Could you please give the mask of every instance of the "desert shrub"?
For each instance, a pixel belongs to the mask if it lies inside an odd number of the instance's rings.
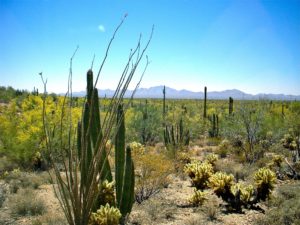
[[[225,139],[224,140],[223,139],[219,145],[219,147],[216,152],[221,158],[223,158],[227,157],[227,156],[229,152],[229,150],[231,146],[229,140]]]
[[[11,182],[10,180],[9,187],[9,192],[12,194],[18,193],[16,192],[20,189],[21,185],[21,182],[18,180],[12,180]]]
[[[161,190],[161,188],[168,186],[170,181],[168,177],[174,169],[173,165],[173,161],[169,160],[165,155],[157,153],[153,148],[150,147],[146,149],[144,148],[133,149],[133,158],[135,162],[136,170],[135,198],[135,200],[139,203],[147,199]]]
[[[20,216],[31,215],[29,216],[41,215],[45,213],[46,209],[46,207],[43,201],[39,199],[37,199],[35,194],[33,190],[29,189],[22,189],[16,194],[12,196],[11,195],[10,201],[9,203],[13,214]]]
[[[108,204],[104,205],[106,206],[101,206],[100,209],[97,210],[96,213],[92,213],[89,221],[89,225],[118,225],[121,217],[121,214],[118,208],[112,207]]]
[[[254,224],[261,225],[267,225],[271,224],[276,225],[281,225],[300,224],[300,210],[299,212],[300,204],[300,188],[299,184],[289,184],[281,186],[277,191],[277,196],[270,199],[269,204],[269,208],[264,215],[265,216],[258,217]]]
[[[207,187],[208,187],[209,179],[212,176],[213,172],[213,168],[211,164],[206,162],[202,163],[198,162],[193,162],[191,163],[186,165],[184,168],[185,173],[190,177],[192,181],[192,185],[198,189],[204,190],[203,189]]]
[[[4,179],[7,183],[11,181],[11,180],[15,180],[19,179],[22,175],[21,171],[19,170],[21,169],[14,169],[11,171],[6,173],[6,176],[5,174]]]
[[[19,188],[31,188],[36,189],[42,184],[46,182],[44,176],[40,176],[40,175],[36,173],[32,173],[22,172],[20,170],[16,169],[11,172],[9,172],[7,176],[4,178],[6,182],[8,182],[10,186],[11,193],[16,193]]]
[[[295,150],[297,147],[297,145],[295,139],[291,133],[287,133],[289,134],[285,134],[283,138],[282,137],[281,142],[283,146],[284,147],[291,150]]]
[[[181,174],[183,170],[185,165],[191,163],[191,159],[188,153],[186,152],[181,151],[176,154],[175,164],[175,168],[176,172],[178,172],[179,176]]]
[[[208,145],[206,146],[218,146],[220,143],[220,139],[218,138],[210,138],[208,139],[206,144]]]
[[[246,179],[251,173],[251,172],[256,168],[247,164],[241,164],[236,162],[232,160],[220,160],[216,162],[215,170],[224,172],[228,174],[233,174],[235,178],[236,181],[242,180],[246,180]]]
[[[7,158],[8,157],[2,156],[4,157],[0,157],[0,178],[1,176],[1,175],[5,173],[7,171],[11,171],[18,166],[16,165],[18,164],[16,164]]]
[[[26,187],[36,189],[44,182],[43,177],[39,176],[39,174],[33,173],[24,173],[24,177],[23,175],[20,179],[21,183],[22,181],[22,187],[24,188],[28,188]]]
[[[3,183],[0,183],[0,208],[2,207],[4,202],[5,202],[6,198],[7,198],[8,190],[7,186]]]
[[[194,206],[199,206],[203,205],[203,203],[207,200],[206,193],[200,190],[194,189],[194,193],[190,199],[188,200],[191,205]]]
[[[212,199],[210,199],[204,203],[203,208],[203,210],[205,214],[206,215],[208,220],[211,221],[217,220],[218,215],[220,211],[218,202],[217,201],[215,196],[212,196]]]
[[[58,213],[53,214],[55,215],[47,213],[43,215],[38,217],[38,218],[32,221],[32,225],[62,225],[66,225],[68,224],[65,218],[61,215],[56,214]]]

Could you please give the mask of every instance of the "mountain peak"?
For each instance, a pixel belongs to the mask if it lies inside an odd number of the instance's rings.
[[[300,95],[295,95],[273,94],[266,94],[262,93],[254,95],[246,93],[237,89],[230,89],[222,91],[208,91],[207,95],[208,99],[227,99],[231,96],[233,99],[246,100],[256,100],[260,99],[277,100],[300,100]],[[166,86],[166,98],[173,99],[203,99],[204,95],[202,91],[196,92],[190,91],[185,89],[177,90],[173,88]],[[147,88],[139,88],[136,92],[134,98],[163,98],[163,89],[164,85],[158,85],[160,86],[155,86]],[[114,90],[106,89],[99,89],[99,95],[103,97],[105,96],[112,97],[114,93]],[[73,96],[84,96],[86,91],[82,91],[73,93]],[[127,90],[124,97],[131,97],[133,90]]]

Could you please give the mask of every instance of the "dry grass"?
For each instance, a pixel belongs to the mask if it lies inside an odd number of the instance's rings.
[[[46,211],[46,207],[44,202],[36,197],[36,195],[32,189],[20,189],[17,194],[10,196],[9,206],[11,210],[12,215],[20,216],[24,216],[28,215],[30,216],[41,215],[45,213]]]

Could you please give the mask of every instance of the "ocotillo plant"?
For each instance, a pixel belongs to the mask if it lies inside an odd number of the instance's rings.
[[[207,116],[207,88],[205,85],[204,90],[204,105],[203,118],[206,118]]]
[[[138,42],[136,47],[131,51],[127,62],[115,92],[110,100],[105,117],[100,123],[98,92],[96,88],[97,82],[108,54],[112,42],[117,32],[123,23],[124,18],[115,31],[106,50],[106,53],[94,82],[93,81],[93,74],[91,70],[88,72],[87,81],[87,95],[81,120],[78,124],[77,139],[75,134],[77,129],[74,126],[72,119],[72,109],[73,105],[72,88],[72,60],[75,54],[71,57],[70,64],[70,72],[68,82],[68,91],[64,98],[60,122],[56,125],[54,121],[49,121],[51,117],[46,109],[47,102],[46,99],[46,81],[41,77],[44,85],[43,106],[43,118],[46,146],[50,156],[50,162],[55,174],[52,178],[57,182],[54,187],[55,193],[60,203],[69,225],[88,225],[93,211],[97,206],[97,202],[98,198],[101,194],[101,184],[107,180],[112,180],[111,173],[107,157],[110,150],[106,147],[109,139],[118,136],[118,141],[122,143],[121,136],[125,137],[121,118],[123,117],[118,109],[123,100],[124,95],[140,62],[143,57],[152,37],[153,28],[149,39],[144,48],[141,45],[141,38]],[[130,212],[132,205],[131,199],[133,187],[133,167],[130,150],[117,150],[118,159],[116,164],[117,182],[116,188],[117,198],[116,204],[124,215]],[[145,69],[141,77],[142,78],[149,63],[147,58]],[[115,130],[114,127],[118,116],[119,119]],[[120,163],[120,157],[124,159],[124,164]],[[134,91],[138,88],[139,82]],[[59,129],[57,133],[53,131]],[[58,136],[53,137],[54,134]]]
[[[233,98],[231,97],[229,97],[229,114],[230,116],[233,112]]]
[[[78,122],[78,136],[77,141],[79,161],[81,165],[81,186],[86,186],[89,182],[88,174],[90,165],[93,164],[92,160],[94,155],[97,154],[97,144],[103,142],[103,137],[100,120],[98,90],[93,87],[93,74],[91,70],[89,70],[87,76],[87,99],[85,105],[82,122]],[[125,129],[123,108],[119,104],[117,114],[117,130],[115,144],[115,165],[116,169],[115,174],[116,199],[117,207],[119,208],[123,219],[131,211],[134,193],[134,171],[130,148],[127,148],[125,154]],[[100,185],[104,180],[112,181],[112,175],[106,150],[105,148],[101,150],[99,161],[99,169]],[[100,199],[93,207],[95,211],[101,207],[97,203],[103,201]]]

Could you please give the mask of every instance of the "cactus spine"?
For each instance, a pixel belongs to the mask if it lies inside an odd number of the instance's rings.
[[[204,108],[203,117],[206,118],[207,116],[207,88],[205,85],[204,90]]]
[[[233,112],[233,98],[231,97],[229,97],[229,114],[230,116]]]

